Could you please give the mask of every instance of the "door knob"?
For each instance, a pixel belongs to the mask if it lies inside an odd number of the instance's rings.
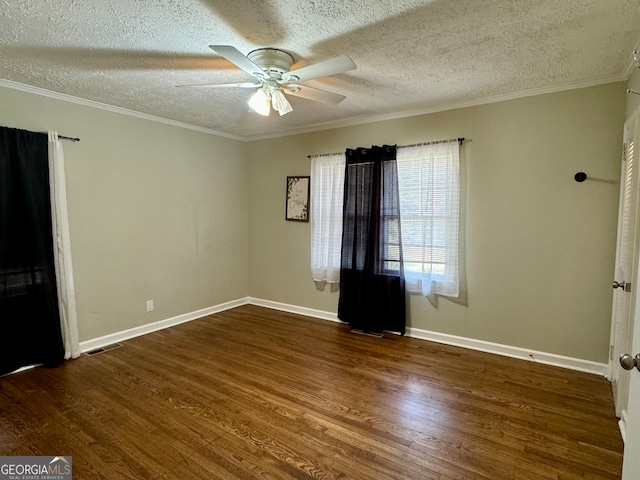
[[[614,289],[620,288],[627,292],[631,292],[631,283],[625,282],[621,282],[613,281],[612,285]]]
[[[630,355],[625,353],[620,356],[620,364],[624,370],[632,370],[634,367],[640,371],[640,354],[637,354],[635,358]]]

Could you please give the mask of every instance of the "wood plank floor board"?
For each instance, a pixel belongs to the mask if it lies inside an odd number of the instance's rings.
[[[203,379],[199,374],[196,382],[178,372],[171,371],[166,378],[166,384],[161,385],[153,394],[162,401],[163,405],[171,405],[173,409],[185,411],[196,415],[207,422],[216,426],[220,432],[231,434],[243,439],[246,443],[267,451],[275,458],[286,458],[291,459],[304,468],[314,469],[317,461],[313,459],[313,452],[309,446],[303,443],[297,453],[291,451],[278,439],[290,433],[286,430],[279,431],[276,439],[264,433],[272,431],[276,428],[259,415],[259,403],[251,403],[251,398],[243,400],[239,395],[225,396],[224,392],[218,386],[208,394],[200,395],[197,389]],[[255,415],[252,421],[250,430],[244,423],[234,422],[230,419],[241,416],[243,409],[250,409]],[[172,387],[172,380],[182,381],[184,385],[196,387],[188,396]],[[166,365],[160,365],[165,372]],[[129,376],[135,375],[129,372]]]
[[[246,449],[250,450],[248,457],[260,452],[256,449],[251,450],[244,442],[234,442],[235,436],[226,434],[220,424],[226,422],[221,414],[215,418],[202,406],[193,401],[193,397],[184,396],[169,383],[153,382],[158,387],[145,383],[138,375],[139,364],[135,367],[120,363],[118,370],[118,379],[126,389],[124,393],[116,394],[117,405],[128,404],[127,391],[139,391],[135,398],[139,407],[148,412],[150,408],[156,413],[152,416],[157,425],[157,430],[153,432],[157,444],[165,447],[169,446],[189,452],[206,452],[210,455],[216,455],[223,468],[217,468],[220,478],[244,478],[260,467],[242,459]],[[230,444],[229,455],[220,455],[216,446],[218,442],[225,444]]]
[[[549,411],[549,405],[564,416],[566,412],[558,409],[557,405],[562,399],[566,400],[566,395],[559,397],[555,392],[556,399],[553,394],[541,393],[537,389],[530,391],[521,388],[518,384],[510,385],[506,393],[497,398],[492,394],[495,388],[502,387],[501,383],[496,383],[490,378],[465,378],[459,379],[450,377],[439,384],[449,383],[458,394],[458,398],[466,396],[465,404],[469,401],[473,401],[474,397],[479,397],[483,405],[488,406],[494,404],[500,407],[529,409],[532,414],[541,409],[545,409],[545,416]],[[574,413],[584,420],[585,427],[589,429],[593,426],[594,416],[592,412],[584,414],[579,410]],[[514,390],[522,390],[523,394],[519,396],[512,395]],[[619,434],[614,430],[613,434],[619,444]],[[604,422],[609,422],[609,417],[605,415]],[[578,410],[586,407],[582,403]],[[596,405],[596,413],[600,412]],[[529,362],[521,362],[526,364]]]
[[[235,378],[227,384],[234,387],[234,391],[225,388],[224,383],[218,382],[214,393],[217,398],[224,396],[222,405],[232,405],[237,402],[252,411],[256,415],[252,424],[253,431],[268,432],[279,439],[289,437],[293,431],[296,435],[288,441],[300,441],[301,436],[305,437],[302,445],[307,459],[297,458],[298,462],[304,464],[312,464],[311,457],[316,457],[315,463],[318,463],[317,452],[322,450],[320,443],[314,434],[318,430],[312,427],[302,428],[304,412],[294,403],[285,403],[279,398],[269,395],[262,385],[248,384],[248,378],[240,379]],[[271,450],[280,456],[295,457],[290,453],[286,453],[278,443],[271,439],[262,438],[261,441],[266,444],[270,443]],[[269,418],[273,415],[280,415],[284,417],[281,430],[276,424],[266,423],[259,420]],[[333,448],[340,445],[339,439],[332,439],[330,443]],[[210,381],[212,379],[203,379],[210,372],[202,372],[199,376],[200,380]],[[255,392],[256,388],[262,392],[262,396],[256,396]],[[343,454],[346,463],[350,463],[348,456]],[[353,445],[345,445],[350,449],[354,449]],[[196,394],[191,397],[200,400]],[[249,387],[243,386],[244,381]],[[362,454],[367,453],[363,449]],[[308,418],[304,420],[308,422]]]
[[[394,440],[398,443],[402,443],[404,441],[399,437]],[[253,387],[256,388],[256,387],[260,389],[264,392],[264,390],[263,386],[259,385]],[[326,403],[321,400],[322,399],[317,399],[319,404],[321,404]],[[342,408],[339,412],[340,415],[345,414]],[[384,434],[388,434],[388,432],[378,432]],[[252,406],[252,410],[256,408],[256,406]],[[405,429],[405,431],[401,433],[407,433]],[[378,422],[381,423],[385,423],[383,422]],[[227,361],[229,360],[227,357]]]
[[[153,379],[153,384],[148,383],[137,376],[139,367],[135,361],[131,366],[117,361],[117,379],[125,389],[122,393],[112,392],[113,398],[119,405],[127,405],[130,392],[136,392],[135,400],[144,412],[155,412],[151,417],[156,424],[151,438],[171,438],[170,442],[160,440],[149,443],[156,455],[162,455],[167,448],[177,448],[191,452],[206,450],[209,455],[217,455],[218,445],[222,440],[228,444],[236,437],[230,437],[214,422],[204,420],[201,415],[194,416],[193,412],[202,413],[202,409],[196,404],[188,399],[184,400],[181,393],[173,390],[174,386],[166,380]],[[241,454],[248,448],[242,441],[222,452],[235,452],[235,458],[230,455],[223,463],[224,469],[216,469],[215,473],[222,478],[245,478],[252,475],[251,469],[257,469],[259,465],[251,465],[246,461],[241,461]],[[165,402],[158,402],[158,398],[163,398]],[[181,430],[184,426],[188,431]],[[295,478],[284,476],[280,478]],[[255,454],[257,450],[249,453]]]
[[[95,444],[95,439],[91,438],[85,430],[79,428],[56,408],[50,408],[51,402],[33,398],[33,390],[30,395],[32,399],[38,401],[40,408],[36,409],[24,408],[20,403],[22,392],[15,402],[5,396],[0,402],[11,409],[10,414],[0,410],[0,420],[4,431],[8,433],[7,425],[14,424],[10,431],[13,435],[12,441],[8,443],[3,442],[0,448],[4,455],[43,455],[48,454],[50,450],[61,451],[68,451],[80,449],[86,454],[76,460],[80,469],[89,473],[92,478],[100,479],[105,477],[95,470],[90,460],[91,452],[86,446]],[[126,464],[121,463],[123,470],[119,472],[119,478],[141,479],[142,477],[133,475]],[[0,394],[7,394],[11,386],[4,384]],[[22,450],[28,445],[28,452]],[[102,452],[108,455],[109,451]],[[14,420],[17,416],[19,420]]]
[[[55,369],[36,369],[0,379],[0,454],[73,455],[74,477],[120,479],[318,479],[537,480],[620,479],[622,443],[613,410],[610,384],[597,376],[475,351],[392,335],[379,339],[351,334],[345,325],[252,306],[244,306],[124,342],[123,348],[70,361]]]

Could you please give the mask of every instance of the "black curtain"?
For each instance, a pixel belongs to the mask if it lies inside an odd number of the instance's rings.
[[[343,230],[338,317],[349,324],[354,329],[370,333],[381,333],[384,329],[405,334],[405,291],[400,244],[399,202],[395,145],[369,148],[347,149],[344,193]]]
[[[64,352],[59,315],[53,251],[48,156],[48,138],[45,134],[0,127],[0,374],[5,374],[23,366],[35,364],[57,365],[64,359]]]

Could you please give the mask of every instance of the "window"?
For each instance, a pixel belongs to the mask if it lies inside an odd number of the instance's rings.
[[[383,163],[382,172],[382,189],[380,211],[380,216],[382,233],[381,238],[381,252],[380,257],[382,261],[382,270],[388,273],[399,274],[400,270],[400,217],[401,213],[397,199],[398,197],[398,184],[396,181],[397,176],[395,172],[397,160],[389,161]]]
[[[428,296],[434,294],[458,298],[460,292],[459,263],[460,174],[459,159],[459,145],[457,140],[410,147],[397,147],[398,188],[400,201],[400,212],[396,211],[382,199],[381,211],[385,242],[381,246],[382,250],[383,268],[390,273],[400,271],[400,251],[402,251],[402,263],[407,290]],[[311,172],[311,249],[313,278],[317,281],[339,282],[340,258],[342,233],[343,189],[345,163],[344,154],[313,157]],[[396,186],[384,185],[385,192]]]
[[[311,266],[313,280],[318,282],[339,283],[340,277],[341,247],[343,215],[343,201],[345,162],[345,153],[311,157],[311,188],[310,205],[311,239]]]
[[[400,205],[401,233],[404,273],[407,291],[420,292],[424,295],[436,294],[454,297],[459,296],[459,274],[458,259],[460,204],[459,146],[458,141],[452,141],[412,147],[399,148],[397,156]]]

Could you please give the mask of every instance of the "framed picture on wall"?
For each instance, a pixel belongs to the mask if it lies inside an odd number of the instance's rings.
[[[286,220],[294,221],[309,222],[309,206],[310,184],[310,176],[288,176],[286,184]]]

